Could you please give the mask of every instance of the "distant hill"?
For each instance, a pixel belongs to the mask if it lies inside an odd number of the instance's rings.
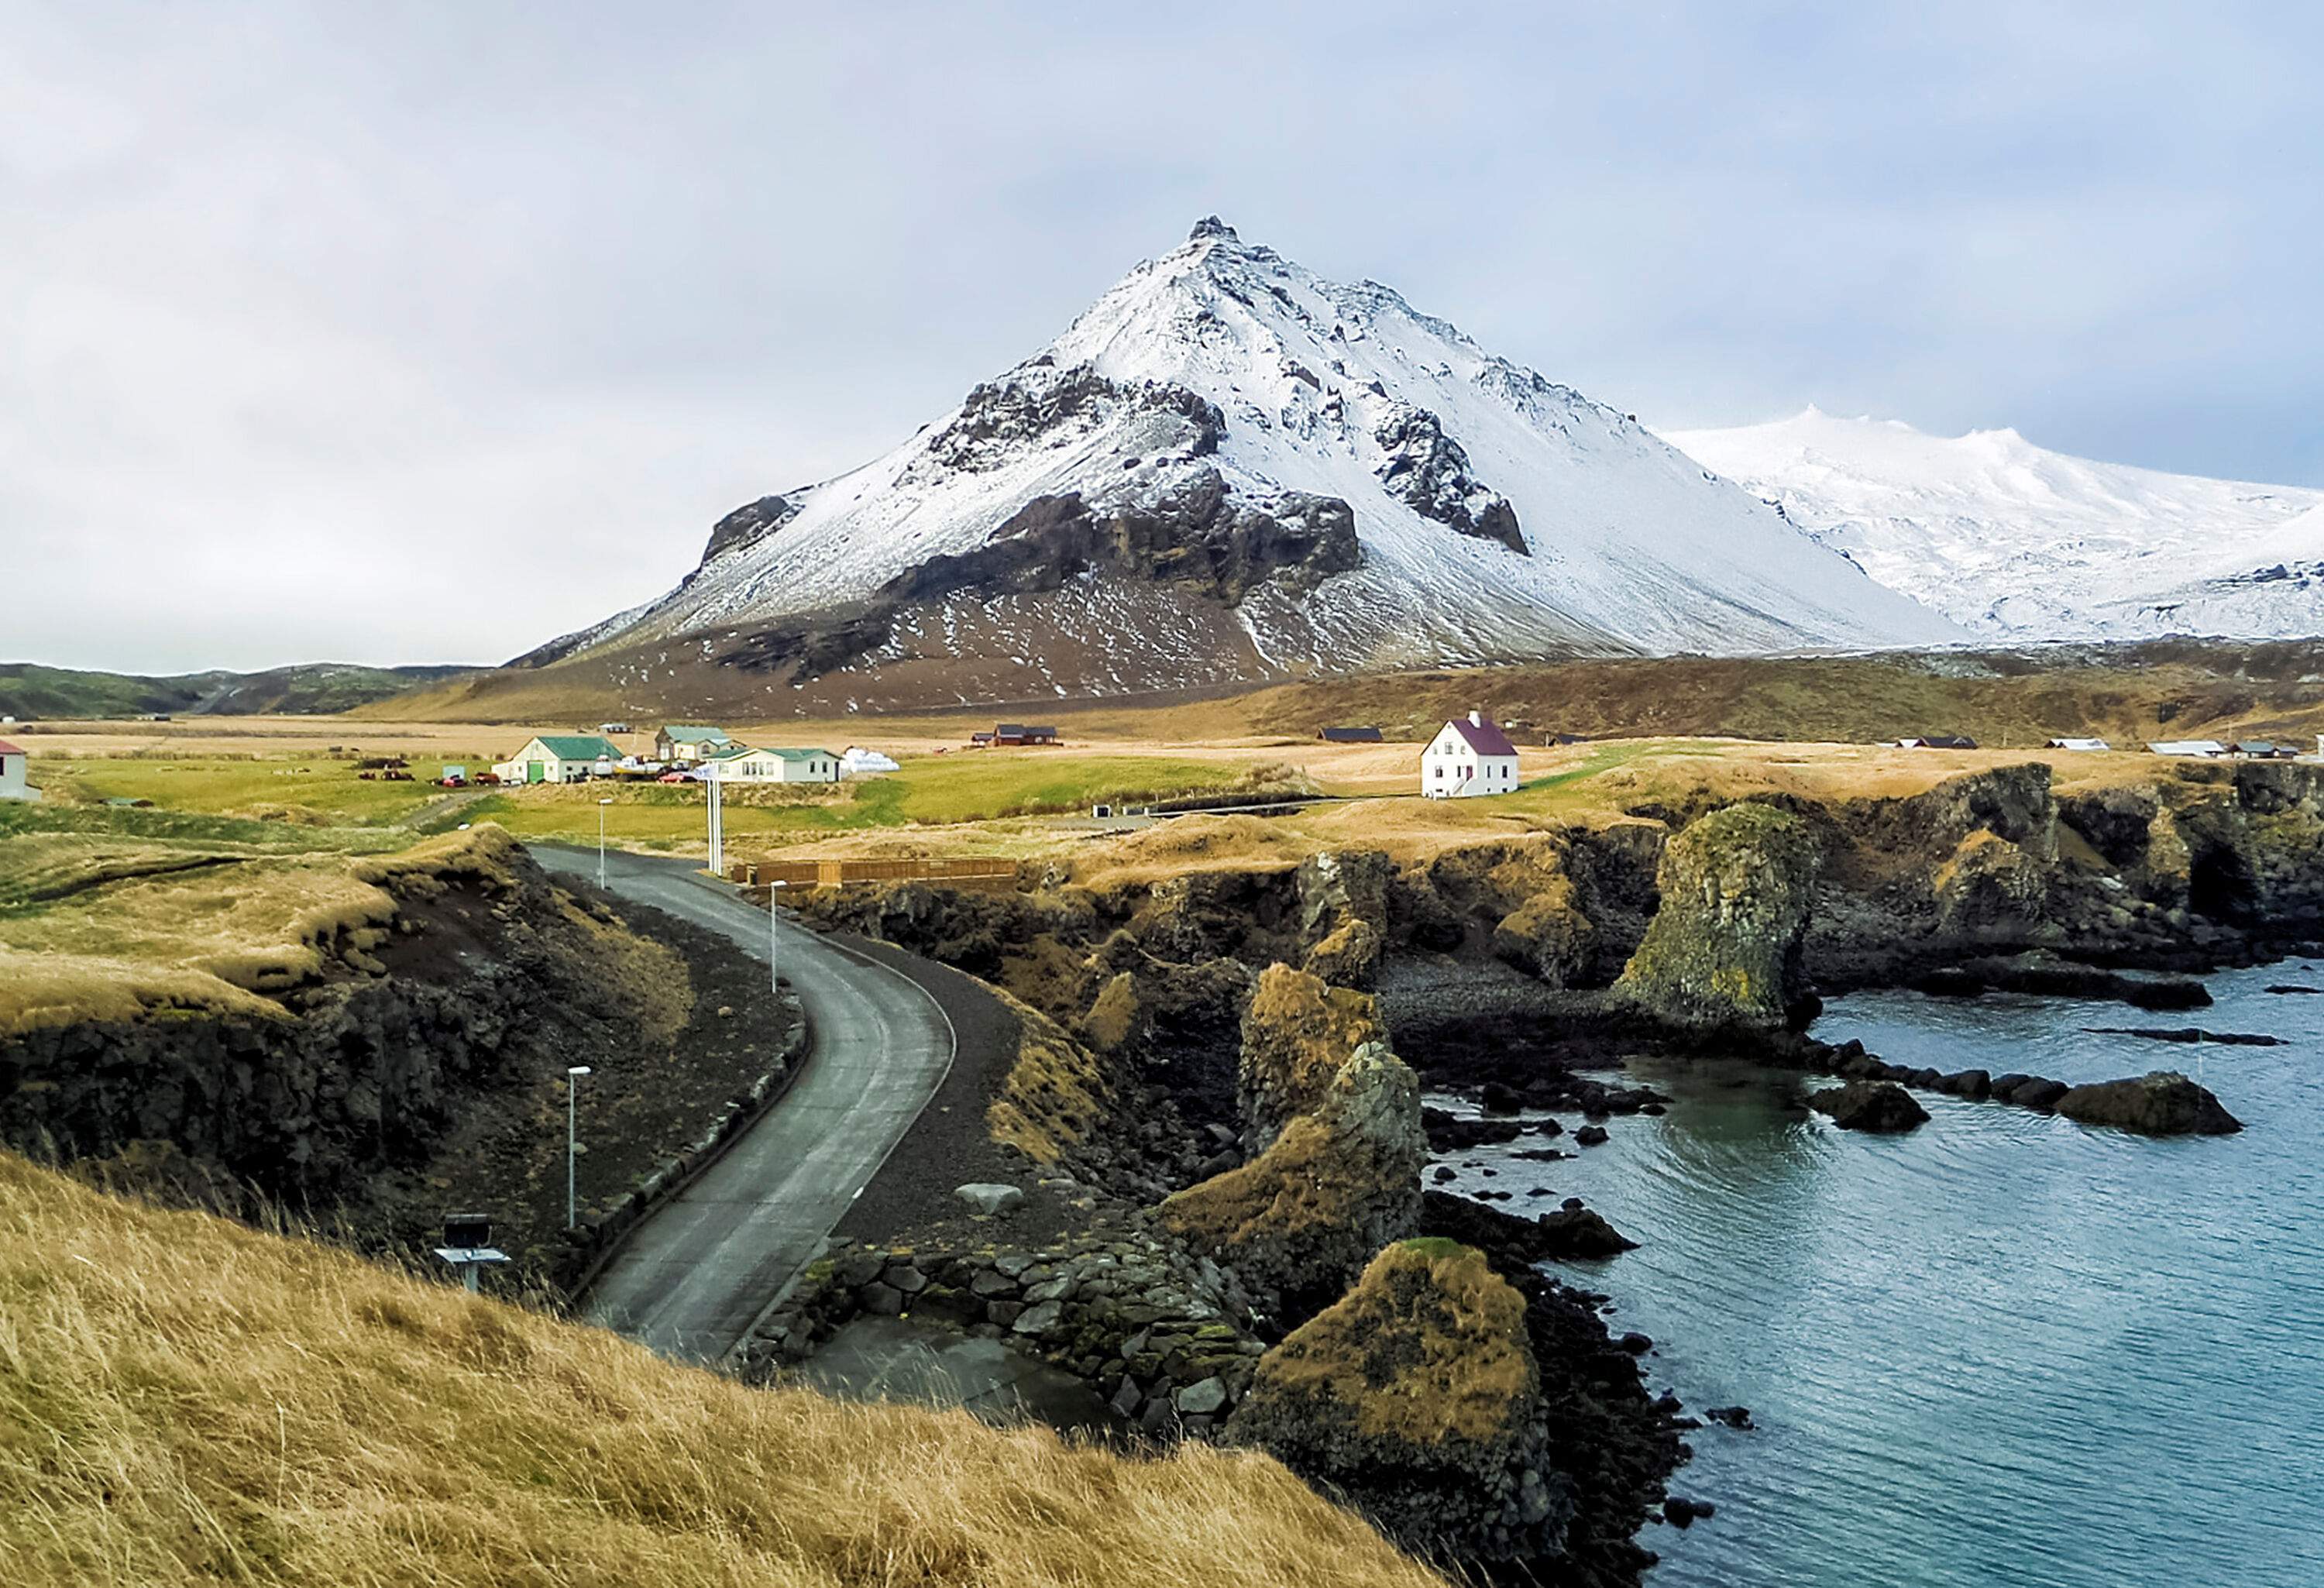
[[[51,718],[119,718],[161,713],[175,715],[305,715],[339,712],[453,679],[475,669],[460,666],[438,665],[385,668],[327,662],[293,665],[252,673],[215,670],[161,678],[53,668],[29,663],[0,663],[0,714],[28,721]]]

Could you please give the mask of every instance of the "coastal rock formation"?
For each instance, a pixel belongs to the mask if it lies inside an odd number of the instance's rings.
[[[1278,964],[1262,972],[1242,1020],[1238,1094],[1243,1149],[1252,1155],[1265,1150],[1293,1119],[1319,1107],[1342,1068],[1359,1048],[1386,1037],[1370,995],[1329,985],[1314,975]]]
[[[1305,859],[1295,872],[1301,940],[1309,946],[1302,966],[1324,981],[1350,987],[1370,987],[1378,972],[1380,957],[1387,946],[1389,925],[1388,892],[1396,870],[1388,854],[1374,851],[1325,852]]]
[[[1295,1119],[1258,1159],[1175,1194],[1159,1205],[1164,1227],[1235,1269],[1248,1284],[1276,1297],[1277,1316],[1304,1316],[1337,1297],[1384,1244],[1410,1234],[1421,1212],[1419,1176],[1427,1156],[1416,1076],[1384,1044],[1374,1042],[1360,1049],[1342,1067],[1318,1109]]]
[[[1900,1085],[1886,1081],[1850,1080],[1841,1085],[1816,1093],[1809,1098],[1811,1107],[1831,1117],[1838,1128],[1877,1133],[1896,1133],[1909,1131],[1928,1121],[1928,1113]]]
[[[1771,806],[1747,802],[1724,808],[1686,827],[1665,848],[1660,870],[1661,907],[1613,991],[1617,1002],[1666,1023],[1694,1027],[1781,1027],[1806,990],[1799,953],[1813,901],[1819,852],[1814,832],[1802,817]]]
[[[2146,1076],[2069,1088],[2053,1103],[2057,1113],[2083,1124],[2107,1125],[2155,1135],[2235,1133],[2244,1127],[2209,1090],[2177,1072],[2153,1072]]]
[[[1401,1242],[1374,1258],[1351,1292],[1260,1359],[1250,1390],[1226,1427],[1230,1440],[1264,1450],[1311,1482],[1342,1493],[1404,1547],[1440,1559],[1500,1562],[1561,1553],[1573,1496],[1550,1468],[1540,1373],[1526,1331],[1526,1298],[1494,1273],[1480,1252],[1449,1240]]]

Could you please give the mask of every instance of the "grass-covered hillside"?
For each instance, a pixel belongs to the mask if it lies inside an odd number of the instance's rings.
[[[309,714],[341,712],[443,681],[469,669],[453,666],[373,667],[341,663],[300,664],[245,674],[221,670],[154,677],[53,668],[29,663],[0,663],[0,714],[25,720],[50,718],[120,718],[155,713],[201,715]]]
[[[387,1271],[335,1250],[106,1196],[0,1153],[0,1579],[17,1588],[230,1582],[254,1584],[693,1585],[1229,1588],[1275,1583],[1329,1588],[1419,1588],[1437,1581],[1268,1460],[1189,1445],[1167,1459],[1139,1460],[1068,1446],[1041,1429],[993,1430],[961,1413],[842,1405],[803,1391],[765,1391],[663,1361],[617,1337]]]

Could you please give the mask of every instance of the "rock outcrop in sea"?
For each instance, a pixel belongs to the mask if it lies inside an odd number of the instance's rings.
[[[1820,853],[1815,836],[1803,818],[1772,806],[1747,802],[1724,808],[1695,822],[1672,839],[1663,855],[1658,885],[1663,904],[1613,990],[1615,1001],[1662,1021],[1683,1026],[1780,1028],[1806,990],[1800,953],[1814,898]]]
[[[2210,1091],[2178,1072],[2153,1072],[2146,1076],[2069,1088],[2053,1104],[2058,1114],[2085,1124],[2108,1125],[2149,1134],[2231,1134],[2244,1128]]]
[[[1541,1377],[1526,1330],[1526,1298],[1494,1273],[1482,1253],[1449,1240],[1399,1242],[1373,1259],[1350,1293],[1260,1358],[1250,1390],[1226,1426],[1229,1440],[1263,1449],[1311,1482],[1344,1494],[1398,1543],[1426,1556],[1505,1562],[1561,1554],[1573,1499],[1551,1465]]]

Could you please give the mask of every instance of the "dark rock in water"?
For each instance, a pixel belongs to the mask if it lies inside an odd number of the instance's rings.
[[[1831,1116],[1839,1128],[1889,1134],[1909,1131],[1931,1117],[1909,1094],[1894,1083],[1852,1081],[1812,1094],[1808,1101],[1813,1109]]]
[[[1942,1076],[1936,1085],[1936,1089],[1950,1094],[1974,1100],[1984,1100],[1991,1094],[1992,1082],[1987,1071],[1980,1069],[1971,1069]]]
[[[1468,1120],[1431,1106],[1423,1110],[1423,1124],[1431,1149],[1440,1152],[1455,1151],[1487,1144],[1498,1144],[1514,1140],[1522,1131],[1522,1126],[1511,1120]]]
[[[2243,1128],[2210,1092],[2180,1073],[2157,1071],[2142,1077],[2128,1078],[2070,1088],[2055,1100],[2058,1113],[2084,1124],[2107,1125],[2150,1134],[2228,1134]]]
[[[1431,1178],[1436,1184],[1446,1184],[1457,1178],[1457,1172],[1449,1166],[1439,1166],[1433,1172]]]
[[[2181,1028],[2085,1028],[2091,1034],[2117,1035],[2143,1039],[2181,1044],[2212,1044],[2228,1046],[2271,1047],[2286,1045],[2285,1039],[2268,1035],[2239,1033],[2217,1033],[2195,1027]]]
[[[2268,986],[2264,990],[2266,993],[2280,995],[2316,995],[2324,996],[2324,988],[2293,984],[2276,984]]]
[[[1522,1111],[1523,1100],[1515,1088],[1503,1082],[1489,1080],[1482,1088],[1480,1094],[1480,1108],[1485,1114],[1503,1116],[1513,1115]]]
[[[1425,1191],[1422,1228],[1527,1264],[1549,1260],[1591,1260],[1611,1257],[1637,1246],[1598,1214],[1586,1208],[1578,1198],[1569,1198],[1559,1211],[1528,1219],[1440,1192]]]
[[[1988,1094],[1994,1101],[2009,1102],[2015,1088],[2035,1078],[2021,1072],[2009,1072],[1990,1080]]]
[[[1533,1132],[1546,1137],[1554,1137],[1563,1134],[1564,1128],[1560,1121],[1551,1118],[1536,1122],[1531,1128]]]
[[[1618,1348],[1631,1355],[1643,1355],[1653,1348],[1653,1340],[1646,1334],[1634,1331],[1622,1334],[1617,1342]]]
[[[2065,1083],[2050,1078],[2034,1077],[2024,1082],[2015,1088],[2007,1100],[2015,1105],[2039,1112],[2051,1112],[2069,1090]]]
[[[1637,1243],[1624,1236],[1599,1214],[1581,1205],[1577,1198],[1557,1212],[1538,1216],[1536,1223],[1548,1257],[1585,1260],[1609,1258],[1636,1248]]]
[[[1572,1155],[1556,1149],[1543,1148],[1522,1149],[1514,1152],[1509,1156],[1516,1159],[1528,1161],[1563,1161],[1571,1159]]]
[[[1706,1519],[1715,1515],[1715,1506],[1709,1502],[1697,1501],[1677,1496],[1671,1496],[1665,1501],[1664,1508],[1665,1519],[1671,1525],[1683,1529],[1698,1519]]]
[[[1930,996],[1968,998],[1980,997],[1987,990],[1987,983],[1981,979],[1956,967],[1948,967],[1929,972],[1912,983],[1914,989]]]
[[[1703,1416],[1709,1419],[1738,1430],[1748,1430],[1755,1426],[1748,1408],[1739,1406],[1706,1408]]]
[[[2123,993],[2124,1001],[2138,1008],[2153,1011],[2182,1010],[2209,1007],[2213,1002],[2212,996],[2200,982],[2190,979],[2175,978],[2168,980],[2131,983]]]
[[[1592,1124],[1583,1126],[1574,1132],[1573,1139],[1578,1145],[1585,1147],[1603,1144],[1609,1139],[1608,1131],[1601,1126]]]

